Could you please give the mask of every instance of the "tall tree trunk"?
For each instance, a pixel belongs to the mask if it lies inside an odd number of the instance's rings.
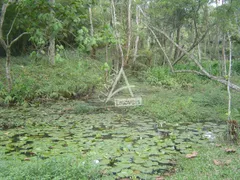
[[[49,60],[50,64],[54,66],[55,64],[55,35],[52,33],[51,32],[49,43],[49,49],[48,51],[49,55],[48,53],[49,57]],[[49,0],[49,2],[53,5],[55,4],[55,0]],[[54,18],[54,12],[55,11],[51,10],[51,13]]]
[[[218,26],[215,34],[215,44],[213,44],[214,48],[214,59],[219,60],[220,60],[219,53],[219,28]]]
[[[49,60],[50,64],[54,66],[55,64],[55,36],[53,35],[50,36],[49,45]]]
[[[169,45],[169,50],[168,54],[170,55],[170,58],[173,62],[174,60],[174,45],[175,44],[171,43]],[[174,39],[174,32],[170,32],[169,37],[172,39]]]
[[[135,63],[137,56],[138,48],[139,36],[138,32],[139,34],[139,25],[140,13],[139,8],[140,7],[136,6],[136,20],[137,30],[137,34],[135,42],[135,46],[133,60],[133,65]]]
[[[230,87],[231,79],[232,63],[232,45],[231,36],[228,32],[229,46],[229,63],[228,78],[228,83],[227,87],[228,93],[228,120],[231,120],[231,94]]]
[[[108,62],[108,58],[109,60],[108,55],[109,57],[108,52],[108,42],[105,47],[105,57],[107,64]]]
[[[201,47],[199,43],[198,45],[198,59],[200,63],[202,58],[201,53]]]
[[[127,10],[128,14],[127,27],[127,51],[125,61],[125,65],[127,65],[129,61],[130,50],[131,44],[131,33],[132,35],[131,30],[131,10],[132,0],[129,0],[128,3],[128,12]]]
[[[181,27],[178,27],[177,31],[176,42],[179,46],[180,39],[180,35]],[[174,60],[176,60],[178,56],[179,52],[179,50],[176,46],[174,54]]]
[[[6,75],[8,91],[10,92],[12,88],[12,81],[10,68],[11,56],[11,50],[10,48],[6,43],[3,37],[3,24],[5,19],[5,15],[10,2],[11,2],[13,1],[8,1],[8,2],[3,4],[2,7],[0,17],[0,43],[6,52],[6,65],[5,69],[6,71]]]
[[[124,65],[124,56],[122,46],[120,42],[120,34],[116,26],[117,26],[116,11],[114,0],[111,0],[112,12],[112,21],[115,34],[115,36],[117,40],[117,47],[120,53],[121,61],[121,67],[125,66]]]
[[[225,46],[226,42],[224,41],[226,41],[225,34],[223,36],[222,51],[222,55],[223,63],[222,64],[223,76],[226,76],[227,74],[226,58],[226,54],[225,50],[226,46],[225,48],[226,44]]]
[[[90,35],[93,39],[94,33],[94,31],[92,17],[92,8],[90,5],[89,10],[89,14],[90,28]],[[91,51],[91,57],[94,59],[96,59],[96,49],[95,45],[93,45]]]
[[[5,66],[6,70],[6,76],[8,87],[8,91],[10,92],[12,88],[12,81],[11,72],[11,68],[10,70],[11,64],[10,65],[11,61],[11,51],[9,46],[7,46],[6,53],[6,68]]]

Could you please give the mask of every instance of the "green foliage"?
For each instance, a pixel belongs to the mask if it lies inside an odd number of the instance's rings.
[[[1,171],[0,172],[0,179],[10,180],[14,179],[21,180],[38,180],[42,179],[46,180],[59,179],[70,179],[75,180],[80,179],[84,180],[95,179],[101,179],[101,174],[99,169],[93,162],[89,162],[85,159],[80,158],[71,156],[61,157],[53,157],[46,160],[37,159],[27,162],[15,160],[5,160],[1,155],[0,167]]]
[[[88,29],[86,27],[82,27],[79,31],[78,29],[76,41],[79,45],[79,50],[85,52],[86,52],[90,51],[92,46],[95,45],[96,45],[96,40],[95,38],[90,36],[89,33]]]
[[[61,55],[65,50],[63,46],[61,45],[56,45],[56,50],[55,61],[58,62],[63,62],[65,60]]]
[[[100,31],[96,33],[95,37],[97,42],[97,46],[99,46],[103,44],[105,45],[112,44],[116,44],[117,41],[114,35],[114,33],[112,27],[111,28],[110,24],[107,24],[103,26]]]
[[[154,67],[147,70],[145,75],[146,77],[147,82],[151,84],[152,85],[156,85],[164,87],[169,88],[177,87],[178,85],[176,81],[171,75],[168,69],[163,67]]]
[[[234,61],[232,67],[233,72],[234,72],[238,75],[240,75],[240,61],[238,60],[239,61]]]
[[[99,66],[94,64],[94,63],[87,60],[79,60],[79,56],[71,60],[67,60],[62,56],[60,56],[60,50],[59,50],[57,59],[57,63],[54,68],[50,67],[42,61],[43,62],[30,62],[30,60],[26,61],[18,59],[19,64],[13,65],[12,69],[14,73],[14,81],[12,91],[8,93],[6,89],[0,83],[0,97],[5,99],[5,103],[24,103],[25,101],[30,102],[35,99],[40,98],[50,98],[54,99],[65,98],[80,98],[87,95],[87,94],[91,94],[94,89],[101,81],[101,70],[96,68]],[[26,65],[21,65],[25,62],[26,62]],[[58,47],[61,49],[61,46]],[[3,79],[0,80],[3,82]]]

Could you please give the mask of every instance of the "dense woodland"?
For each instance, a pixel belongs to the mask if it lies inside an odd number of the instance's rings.
[[[35,179],[45,177],[49,179],[59,178],[64,179],[120,179],[124,178],[141,179],[171,179],[196,179],[196,174],[203,179],[239,178],[239,150],[229,146],[223,151],[206,143],[206,137],[210,139],[221,131],[221,141],[239,145],[240,85],[240,0],[234,0],[36,0],[0,0],[0,156],[0,170],[0,178]],[[121,109],[113,108],[112,95],[127,98],[134,95],[143,97],[143,106]],[[86,166],[78,160],[85,157],[95,158],[94,162],[100,163],[104,169],[98,170],[91,163]],[[179,158],[179,154],[188,154],[187,159],[199,156],[194,150],[196,144],[207,145],[196,148],[201,158],[190,161]],[[51,158],[62,154],[67,155],[56,160]],[[136,86],[128,91],[123,86],[126,82],[128,87]],[[125,165],[130,153],[131,165]],[[175,159],[179,159],[180,166],[176,168]],[[9,160],[9,155],[22,161]],[[83,154],[78,158],[79,152]],[[103,149],[110,153],[102,152]],[[213,164],[210,169],[208,164]],[[88,136],[82,136],[85,132]],[[149,135],[150,130],[153,135]],[[156,157],[157,161],[151,157]],[[28,165],[25,161],[30,161]],[[216,151],[212,152],[213,147]]]

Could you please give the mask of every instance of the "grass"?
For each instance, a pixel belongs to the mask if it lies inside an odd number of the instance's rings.
[[[190,179],[199,180],[217,180],[221,179],[230,180],[236,180],[240,179],[240,151],[238,147],[233,145],[224,145],[208,144],[206,145],[202,145],[194,148],[198,153],[197,157],[193,158],[194,159],[189,159],[184,156],[178,158],[177,163],[176,172],[172,175],[166,178],[170,180],[192,180]],[[232,148],[237,151],[233,153],[228,153],[224,150],[227,148]]]
[[[142,78],[146,79],[140,83],[135,84],[138,88],[138,94],[142,95],[144,105],[138,108],[136,108],[137,112],[141,112],[157,119],[157,120],[170,122],[197,122],[202,121],[224,122],[227,118],[227,112],[228,96],[226,91],[226,87],[216,82],[209,80],[205,78],[196,76],[191,74],[184,74],[169,75],[169,73],[161,69],[159,70],[155,68],[151,73],[147,72],[145,76],[149,76],[149,78]],[[240,102],[237,100],[240,99],[240,94],[232,90],[232,118],[238,120],[240,116]]]
[[[5,160],[1,155],[0,167],[1,171],[0,172],[0,180],[53,180],[51,179],[58,180],[62,179],[75,180],[79,179],[84,180],[93,180],[102,179],[101,176],[100,169],[92,161],[88,161],[79,157],[70,156],[62,157],[53,157],[45,160],[37,159],[29,161],[20,161],[12,159],[10,160]]]

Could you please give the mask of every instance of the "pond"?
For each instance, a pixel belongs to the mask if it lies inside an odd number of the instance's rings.
[[[46,109],[32,108],[23,111],[19,110],[15,112],[15,119],[18,116],[25,119],[26,126],[10,129],[0,131],[0,151],[3,151],[6,155],[15,156],[23,160],[30,160],[36,156],[43,159],[64,154],[73,154],[87,156],[91,158],[93,163],[101,167],[106,172],[114,175],[118,178],[131,177],[135,177],[143,179],[148,179],[148,177],[156,176],[172,168],[175,164],[175,157],[181,153],[190,153],[193,151],[192,146],[197,143],[204,143],[214,140],[215,135],[225,129],[225,125],[219,125],[211,122],[188,124],[169,124],[163,121],[159,121],[140,115],[128,113],[108,111],[103,113],[83,114],[79,115],[72,112],[70,107],[63,108],[57,106],[46,107]],[[28,120],[32,122],[35,117],[37,123],[39,121],[45,122],[33,125],[28,125]],[[51,121],[51,124],[46,123]]]

